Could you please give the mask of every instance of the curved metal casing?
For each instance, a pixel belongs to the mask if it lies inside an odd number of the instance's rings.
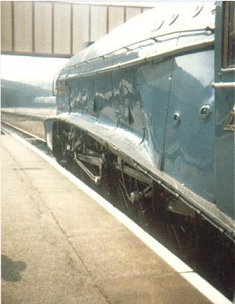
[[[222,135],[214,135],[218,128],[217,111],[219,111],[219,101],[215,103],[215,92],[213,88],[216,52],[214,46],[215,8],[213,3],[199,4],[185,3],[182,8],[176,3],[169,8],[167,17],[164,12],[165,3],[134,18],[73,57],[59,74],[56,81],[58,116],[46,121],[47,144],[52,148],[52,130],[53,122],[58,120],[70,123],[85,131],[92,137],[119,155],[136,165],[180,195],[195,209],[205,214],[215,223],[232,233],[234,223],[233,202],[228,200],[224,203],[216,199],[227,195],[220,186],[220,194],[217,189],[219,181],[216,170],[220,165],[223,156],[215,152],[219,147]],[[226,149],[229,144],[224,140],[221,149]],[[231,163],[231,156],[227,159]]]

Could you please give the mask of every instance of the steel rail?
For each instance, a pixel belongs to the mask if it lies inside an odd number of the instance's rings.
[[[23,134],[29,136],[31,138],[41,142],[45,144],[46,142],[46,140],[34,134],[27,131],[12,124],[8,122],[2,120],[1,123],[3,126],[4,128],[4,125]],[[4,129],[0,129],[4,131]]]
[[[43,121],[48,118],[49,117],[47,117],[40,115],[36,115],[24,113],[18,112],[19,113],[15,112],[12,112],[1,109],[1,113],[3,114],[10,115],[15,115],[24,117],[29,118],[35,119]]]

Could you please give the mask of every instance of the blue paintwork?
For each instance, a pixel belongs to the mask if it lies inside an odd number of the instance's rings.
[[[148,139],[149,152],[158,169],[162,168],[164,157],[163,153],[164,147],[164,137],[167,113],[168,113],[168,103],[170,88],[170,78],[172,73],[173,63],[173,58],[160,63],[155,62],[144,65],[138,69],[138,80],[140,89],[140,93],[143,101],[143,111],[145,114],[146,120],[146,124],[148,135]]]
[[[175,60],[172,76],[168,111],[164,154],[165,156],[165,171],[179,180],[195,192],[198,193],[210,201],[214,201],[214,180],[215,182],[214,169],[215,164],[214,159],[215,144],[214,141],[214,91],[211,86],[213,80],[214,66],[214,50],[200,52],[179,56]],[[211,112],[205,119],[200,112],[200,108],[204,105],[209,105],[211,108]],[[178,112],[182,115],[178,125],[174,119],[174,112]]]
[[[215,115],[216,119],[215,124],[215,152],[216,164],[215,168],[216,176],[215,186],[216,190],[216,203],[219,209],[223,210],[227,214],[235,218],[235,182],[234,173],[235,169],[234,162],[235,153],[234,136],[234,132],[226,130],[226,121],[235,103],[235,89],[229,88],[231,89],[215,89]],[[222,39],[223,35],[222,30],[223,10],[224,8],[221,2],[217,4],[217,19],[216,21],[218,25],[217,30],[217,38],[215,45],[215,82],[235,82],[235,68],[231,69],[223,69],[222,62],[222,47],[223,43]]]
[[[164,21],[161,8],[149,11],[117,29],[93,45],[74,56],[59,75],[56,85],[61,92],[57,95],[58,113],[65,113],[57,118],[76,125],[101,141],[132,159],[154,175],[172,185],[175,191],[197,203],[204,213],[208,202],[211,209],[218,207],[223,214],[234,217],[233,185],[234,179],[232,167],[234,151],[233,134],[224,130],[224,124],[233,105],[234,89],[214,91],[211,84],[214,80],[221,81],[221,65],[214,66],[214,61],[221,62],[220,40],[221,32],[216,34],[218,38],[215,49],[213,44],[214,36],[213,30],[215,22],[214,4],[210,3],[203,6],[189,4],[178,14],[178,4],[173,6]],[[234,77],[234,72],[230,75],[222,75],[223,79]],[[159,36],[156,41],[148,39],[155,35]],[[64,85],[69,89],[63,91]],[[187,48],[191,44],[196,47]],[[133,43],[127,48],[122,47]],[[105,73],[103,68],[109,68]],[[144,59],[151,55],[149,60]]]

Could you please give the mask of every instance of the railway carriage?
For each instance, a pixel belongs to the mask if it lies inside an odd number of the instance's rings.
[[[235,45],[235,2],[225,2],[216,4],[208,3],[160,4],[153,9],[147,11],[115,29],[110,33],[74,56],[55,78],[54,87],[57,103],[58,115],[45,121],[47,143],[60,163],[73,163],[89,180],[107,193],[113,193],[123,208],[134,210],[140,217],[163,221],[168,214],[174,223],[174,229],[182,232],[186,230],[194,231],[208,223],[233,241],[235,237],[234,174],[234,127],[235,57],[234,53]]]

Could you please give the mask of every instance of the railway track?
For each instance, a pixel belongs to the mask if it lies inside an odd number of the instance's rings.
[[[2,126],[2,131],[3,133],[7,133],[9,129],[16,132],[18,134],[29,140],[35,140],[44,144],[45,146],[46,142],[45,139],[27,131],[12,124],[8,122],[3,121],[1,122]]]
[[[200,249],[195,250],[198,244],[192,244],[190,240],[185,240],[189,243],[186,246],[182,245],[182,240],[178,240],[177,237],[172,241],[172,234],[170,238],[165,234],[170,228],[170,223],[163,228],[151,223],[150,224],[145,221],[140,221],[138,216],[128,213],[128,216],[144,229],[148,233],[155,238],[156,238],[167,247],[176,255],[185,262],[200,275],[207,280],[210,284],[216,288],[230,300],[234,300],[234,281],[235,277],[234,270],[235,263],[234,258],[234,249],[227,243],[223,243],[223,240],[218,239],[214,230],[209,227],[202,240],[200,240]],[[23,138],[28,142],[36,147],[46,154],[50,154],[46,146],[46,142],[42,131],[38,137],[38,131],[34,135],[34,128],[32,128],[32,133],[24,129],[22,123],[20,128],[18,123],[17,126],[11,122],[2,120],[2,133],[7,134],[15,133],[19,136]],[[116,200],[108,195],[106,189],[101,189],[96,186],[91,184],[84,174],[80,171],[72,164],[62,164],[63,167],[71,172],[80,179],[86,183],[90,187],[104,197],[113,204],[118,207],[115,203]],[[38,117],[31,115],[24,115],[24,118],[33,123]],[[44,119],[40,119],[42,124]],[[19,117],[15,121],[19,121]],[[14,114],[16,119],[17,114]],[[120,208],[122,212],[124,211]]]
[[[11,135],[13,133],[17,135],[25,140],[30,144],[31,144],[37,148],[44,153],[49,154],[50,154],[50,152],[47,148],[46,142],[43,136],[41,136],[41,137],[19,127],[13,124],[2,120],[1,123],[1,134],[7,134]]]
[[[23,132],[27,132],[33,136],[37,136],[37,137],[42,139],[42,141],[45,137],[44,126],[44,121],[46,117],[42,115],[38,115],[30,113],[15,112],[11,111],[2,110],[1,113],[1,119],[2,123],[8,124],[9,127],[14,128],[18,128],[18,132],[21,132],[23,135]]]

